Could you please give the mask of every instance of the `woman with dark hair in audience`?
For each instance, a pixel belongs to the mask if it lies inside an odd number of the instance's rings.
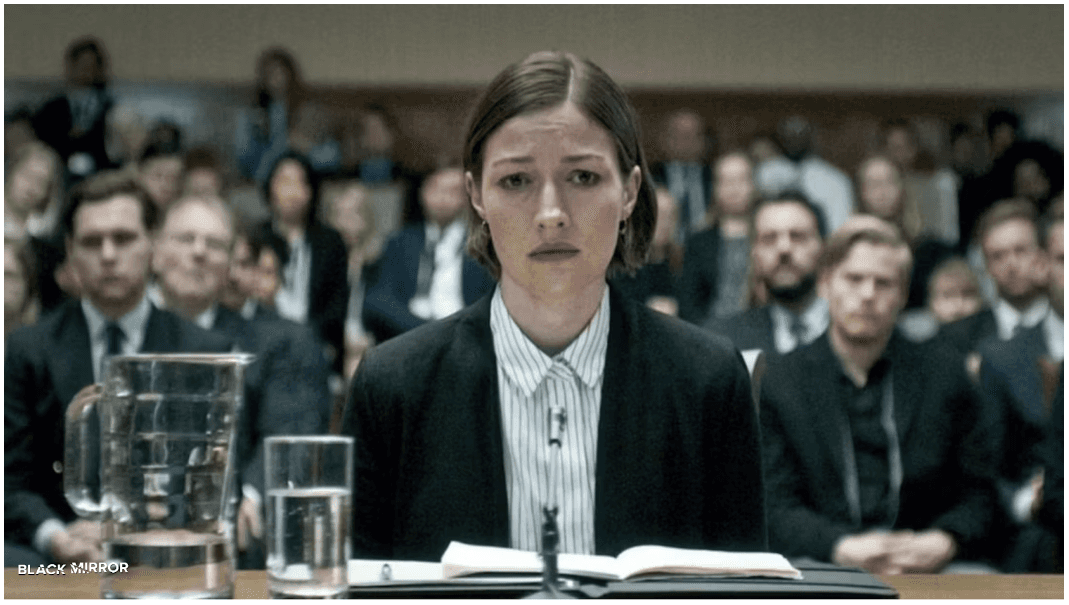
[[[758,433],[748,374],[741,358],[727,342],[621,295],[605,281],[614,272],[633,272],[645,262],[658,214],[634,111],[622,90],[596,64],[564,52],[539,52],[505,69],[489,86],[475,109],[464,145],[465,185],[471,205],[468,249],[499,281],[493,293],[448,318],[430,322],[369,350],[355,373],[344,426],[356,439],[352,535],[356,558],[438,560],[451,540],[537,551],[546,507],[557,502],[561,552],[612,554],[646,542],[686,548],[763,551],[767,548]],[[561,442],[560,456],[551,455],[550,438]]]
[[[308,102],[308,94],[295,59],[289,51],[280,47],[271,47],[262,52],[257,62],[255,100],[253,107],[241,114],[237,130],[236,150],[239,167],[243,175],[262,184],[268,177],[268,173],[281,155],[290,150],[297,150],[306,155],[314,167],[322,173],[336,170],[340,162],[340,149],[337,142],[323,134],[321,125],[328,121],[322,109]]]
[[[297,322],[310,324],[328,346],[328,354],[334,361],[335,368],[340,372],[344,321],[348,296],[347,281],[347,257],[345,245],[339,233],[318,221],[319,178],[305,157],[293,152],[286,152],[272,165],[264,184],[264,197],[268,204],[270,218],[263,228],[271,228],[289,243],[289,257],[283,269],[283,283],[276,297],[276,310],[283,317]]]

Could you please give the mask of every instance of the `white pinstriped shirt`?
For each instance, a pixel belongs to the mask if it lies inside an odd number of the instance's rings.
[[[493,296],[490,321],[497,361],[504,450],[505,476],[508,496],[511,548],[538,552],[541,542],[542,506],[555,501],[559,505],[560,552],[594,554],[594,536],[594,495],[598,424],[600,413],[601,393],[609,330],[609,295],[606,287],[600,306],[587,328],[563,351],[550,359],[522,331],[507,312],[499,287]],[[553,405],[563,406],[566,414],[561,441],[561,470],[553,471],[554,457],[549,442],[549,411]],[[554,491],[549,484],[553,473],[559,477]]]

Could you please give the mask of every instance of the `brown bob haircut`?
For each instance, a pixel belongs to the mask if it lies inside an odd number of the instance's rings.
[[[818,275],[822,279],[836,269],[847,257],[855,245],[863,242],[871,244],[888,246],[899,253],[901,260],[899,264],[900,284],[903,292],[908,294],[910,282],[913,260],[911,251],[898,228],[886,221],[871,215],[859,214],[851,217],[829,237],[818,261]]]
[[[642,146],[636,113],[621,88],[600,68],[590,61],[565,52],[542,51],[506,68],[493,80],[480,99],[469,122],[463,150],[463,169],[471,174],[477,187],[481,181],[486,140],[505,122],[518,115],[551,109],[570,101],[609,133],[614,141],[622,176],[625,180],[636,165],[640,168],[642,176],[635,207],[629,218],[621,224],[621,231],[608,271],[609,277],[618,272],[633,274],[647,259],[656,221],[657,204]],[[482,221],[472,208],[469,195],[469,227],[468,252],[499,280],[501,267],[488,230],[482,226]]]

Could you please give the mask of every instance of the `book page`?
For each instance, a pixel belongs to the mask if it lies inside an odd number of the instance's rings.
[[[655,574],[722,576],[753,576],[791,578],[801,579],[801,573],[790,565],[786,558],[776,553],[715,551],[673,548],[660,546],[638,546],[626,550],[617,557],[617,567],[621,578],[628,579],[640,575]]]
[[[532,551],[522,551],[508,548],[470,545],[453,541],[442,556],[442,570],[444,579],[480,573],[528,573],[541,575],[543,568],[543,563],[540,555]],[[616,559],[605,556],[562,553],[558,557],[558,572],[563,575],[576,575],[604,579],[619,579]]]

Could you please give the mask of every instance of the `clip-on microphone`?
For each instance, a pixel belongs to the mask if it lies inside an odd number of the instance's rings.
[[[546,505],[542,507],[543,516],[541,548],[541,556],[543,560],[543,569],[542,586],[540,590],[523,598],[532,599],[571,599],[576,598],[565,593],[560,589],[558,561],[560,534],[557,522],[558,504],[555,497],[553,506]],[[562,406],[552,406],[549,412],[549,444],[552,451],[553,460],[551,464],[550,489],[553,494],[557,493],[558,480],[562,465],[561,440],[562,431],[566,420],[566,413]]]

